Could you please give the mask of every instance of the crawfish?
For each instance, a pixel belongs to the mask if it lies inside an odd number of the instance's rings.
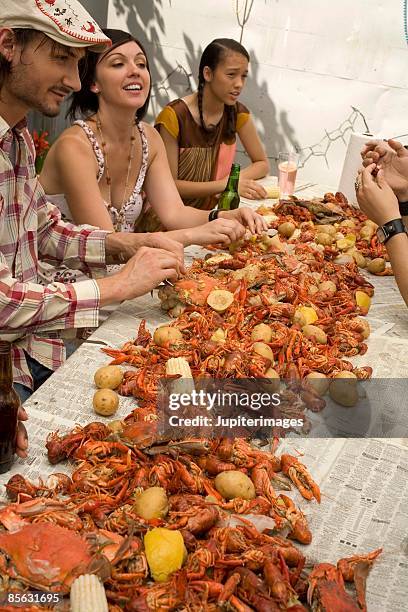
[[[296,457],[288,454],[284,454],[281,456],[282,468],[283,473],[287,475],[297,487],[304,498],[310,500],[314,497],[319,504],[321,500],[320,488],[319,488],[312,478],[307,469]]]

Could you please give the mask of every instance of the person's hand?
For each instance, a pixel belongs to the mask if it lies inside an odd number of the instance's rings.
[[[260,234],[268,230],[268,225],[266,221],[263,216],[257,213],[252,209],[248,207],[241,207],[234,210],[228,211],[224,211],[221,213],[223,218],[233,218],[235,219],[244,226],[248,228],[252,234]]]
[[[401,143],[391,139],[387,141],[377,141],[367,142],[361,153],[363,160],[363,166],[367,167],[374,163],[378,169],[383,169],[385,178],[389,185],[393,190],[400,201],[404,201],[408,200],[408,152]]]
[[[137,252],[121,269],[117,274],[111,276],[101,280],[105,283],[113,283],[115,292],[118,301],[126,300],[141,296],[149,292],[160,284],[165,279],[175,281],[185,273],[184,265],[175,253],[157,248],[140,247]]]
[[[184,248],[181,243],[167,237],[164,232],[146,233],[137,233],[113,232],[106,237],[106,251],[107,255],[111,255],[119,262],[124,263],[134,256],[141,247],[158,248],[173,253],[179,260],[181,265],[183,265],[184,259]]]
[[[28,455],[27,448],[28,450],[28,438],[26,429],[22,421],[28,420],[28,416],[24,408],[20,405],[18,412],[18,427],[16,445],[16,454],[21,458],[26,458]]]
[[[245,228],[240,222],[235,219],[222,217],[210,222],[188,229],[189,241],[192,244],[202,245],[213,244],[218,244],[227,245],[240,239],[245,233]]]
[[[242,176],[241,176],[239,180],[238,191],[240,196],[253,200],[263,199],[267,198],[267,193],[264,187],[253,179],[248,179]]]
[[[359,173],[357,181],[358,188],[356,190],[357,200],[362,211],[373,221],[380,226],[394,219],[401,217],[397,198],[393,191],[387,182],[383,170],[379,170],[376,177],[372,176],[377,164],[373,163]]]

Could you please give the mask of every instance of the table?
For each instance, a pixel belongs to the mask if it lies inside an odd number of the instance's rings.
[[[305,453],[303,460],[324,492],[321,505],[306,502],[295,491],[296,503],[307,515],[314,538],[313,543],[305,549],[308,561],[334,562],[339,558],[383,546],[385,551],[371,572],[368,582],[368,609],[372,612],[400,612],[408,609],[408,492],[406,484],[408,473],[408,450],[404,440],[287,439],[282,446],[294,455],[298,450]],[[49,466],[43,442],[49,432],[102,419],[93,413],[92,400],[94,392],[93,375],[97,367],[108,364],[109,358],[100,350],[103,345],[118,347],[134,336],[141,318],[147,319],[150,330],[169,320],[167,315],[159,309],[159,300],[148,295],[121,305],[109,318],[25,404],[30,418],[27,425],[30,442],[30,455],[26,461],[18,460],[10,473],[0,476],[0,484],[7,482],[11,475],[18,472],[31,480],[58,471],[71,472],[68,465]],[[373,366],[374,376],[405,377],[408,354],[408,312],[392,278],[369,277],[377,288],[368,318],[372,329],[368,352],[356,361]],[[135,406],[134,398],[121,398],[119,410],[115,418],[125,417]],[[330,189],[313,186],[301,192],[306,196],[321,195]],[[188,248],[189,257],[202,255],[203,249]]]

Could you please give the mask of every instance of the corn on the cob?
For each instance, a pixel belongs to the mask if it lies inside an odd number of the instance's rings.
[[[167,360],[166,367],[166,375],[171,375],[180,374],[182,378],[192,378],[191,370],[188,362],[185,358],[181,357],[171,358]]]
[[[70,604],[71,612],[108,612],[108,605],[104,588],[97,576],[88,574],[85,574],[78,577],[72,584],[70,592]]]
[[[182,357],[178,357],[176,358],[170,358],[166,364],[166,375],[173,375],[180,374],[180,379],[172,380],[170,389],[173,394],[191,394],[195,389],[191,370],[188,361]]]

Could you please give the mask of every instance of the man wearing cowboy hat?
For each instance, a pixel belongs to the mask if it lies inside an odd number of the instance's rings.
[[[160,234],[126,234],[79,228],[61,221],[59,210],[47,202],[35,172],[33,142],[27,130],[25,116],[29,110],[37,110],[48,116],[56,116],[66,96],[80,89],[78,63],[87,48],[102,52],[110,43],[93,19],[76,0],[1,0],[0,9],[0,338],[13,343],[13,375],[16,389],[24,400],[65,360],[64,342],[60,337],[61,330],[97,326],[100,307],[145,294],[166,278],[176,278],[183,269],[183,250],[181,245]],[[54,283],[44,287],[38,283],[38,261],[63,262],[69,267],[82,269],[90,276],[104,276],[106,257],[126,263],[117,274],[106,278],[92,279],[72,284]],[[18,439],[18,454],[25,457],[27,444],[22,425]]]

